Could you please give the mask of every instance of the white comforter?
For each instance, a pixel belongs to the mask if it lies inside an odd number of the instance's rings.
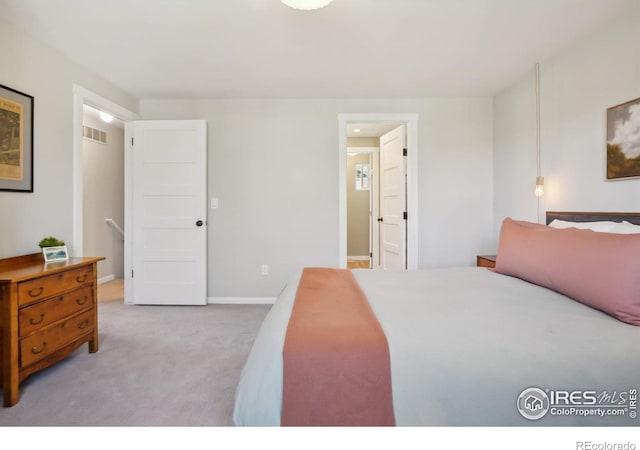
[[[486,425],[498,426],[555,425],[640,425],[640,420],[629,417],[629,390],[640,388],[640,327],[629,325],[550,290],[482,268],[469,268],[409,271],[388,271],[354,270],[354,274],[370,303],[387,337],[390,349],[394,408],[396,424],[401,426]],[[236,394],[234,424],[248,426],[279,425],[282,393],[282,350],[288,321],[295,296],[301,270],[285,288],[264,321],[242,373]],[[529,386],[548,391],[592,391],[609,394],[625,392],[627,410],[623,416],[547,415],[536,421],[525,419],[516,407],[519,394]]]

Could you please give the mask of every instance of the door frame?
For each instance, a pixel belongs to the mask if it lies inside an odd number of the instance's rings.
[[[347,172],[346,168],[347,162],[347,124],[355,123],[397,122],[399,125],[404,124],[406,128],[407,150],[407,197],[407,269],[418,269],[418,125],[418,114],[396,114],[390,113],[376,114],[366,113],[360,114],[350,113],[348,114],[338,114],[339,147],[338,164],[339,199],[338,250],[338,265],[343,268],[347,268],[347,209],[346,194]]]
[[[77,84],[73,84],[73,227],[72,250],[73,256],[83,256],[83,185],[84,181],[83,172],[83,105],[88,105],[110,114],[124,122],[137,119],[139,115]]]

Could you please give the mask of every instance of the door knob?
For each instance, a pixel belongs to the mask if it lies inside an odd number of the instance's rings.
[[[196,221],[196,226],[200,227],[205,223],[201,220]]]

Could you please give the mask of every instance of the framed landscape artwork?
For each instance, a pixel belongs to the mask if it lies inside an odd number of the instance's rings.
[[[33,192],[33,113],[34,101],[33,97],[5,86],[0,85],[0,190],[6,191]]]
[[[640,177],[640,98],[630,101],[607,109],[607,179],[610,180]]]

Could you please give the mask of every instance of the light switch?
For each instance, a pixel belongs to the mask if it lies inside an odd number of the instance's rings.
[[[218,209],[219,205],[219,201],[218,198],[211,198],[211,209]]]

